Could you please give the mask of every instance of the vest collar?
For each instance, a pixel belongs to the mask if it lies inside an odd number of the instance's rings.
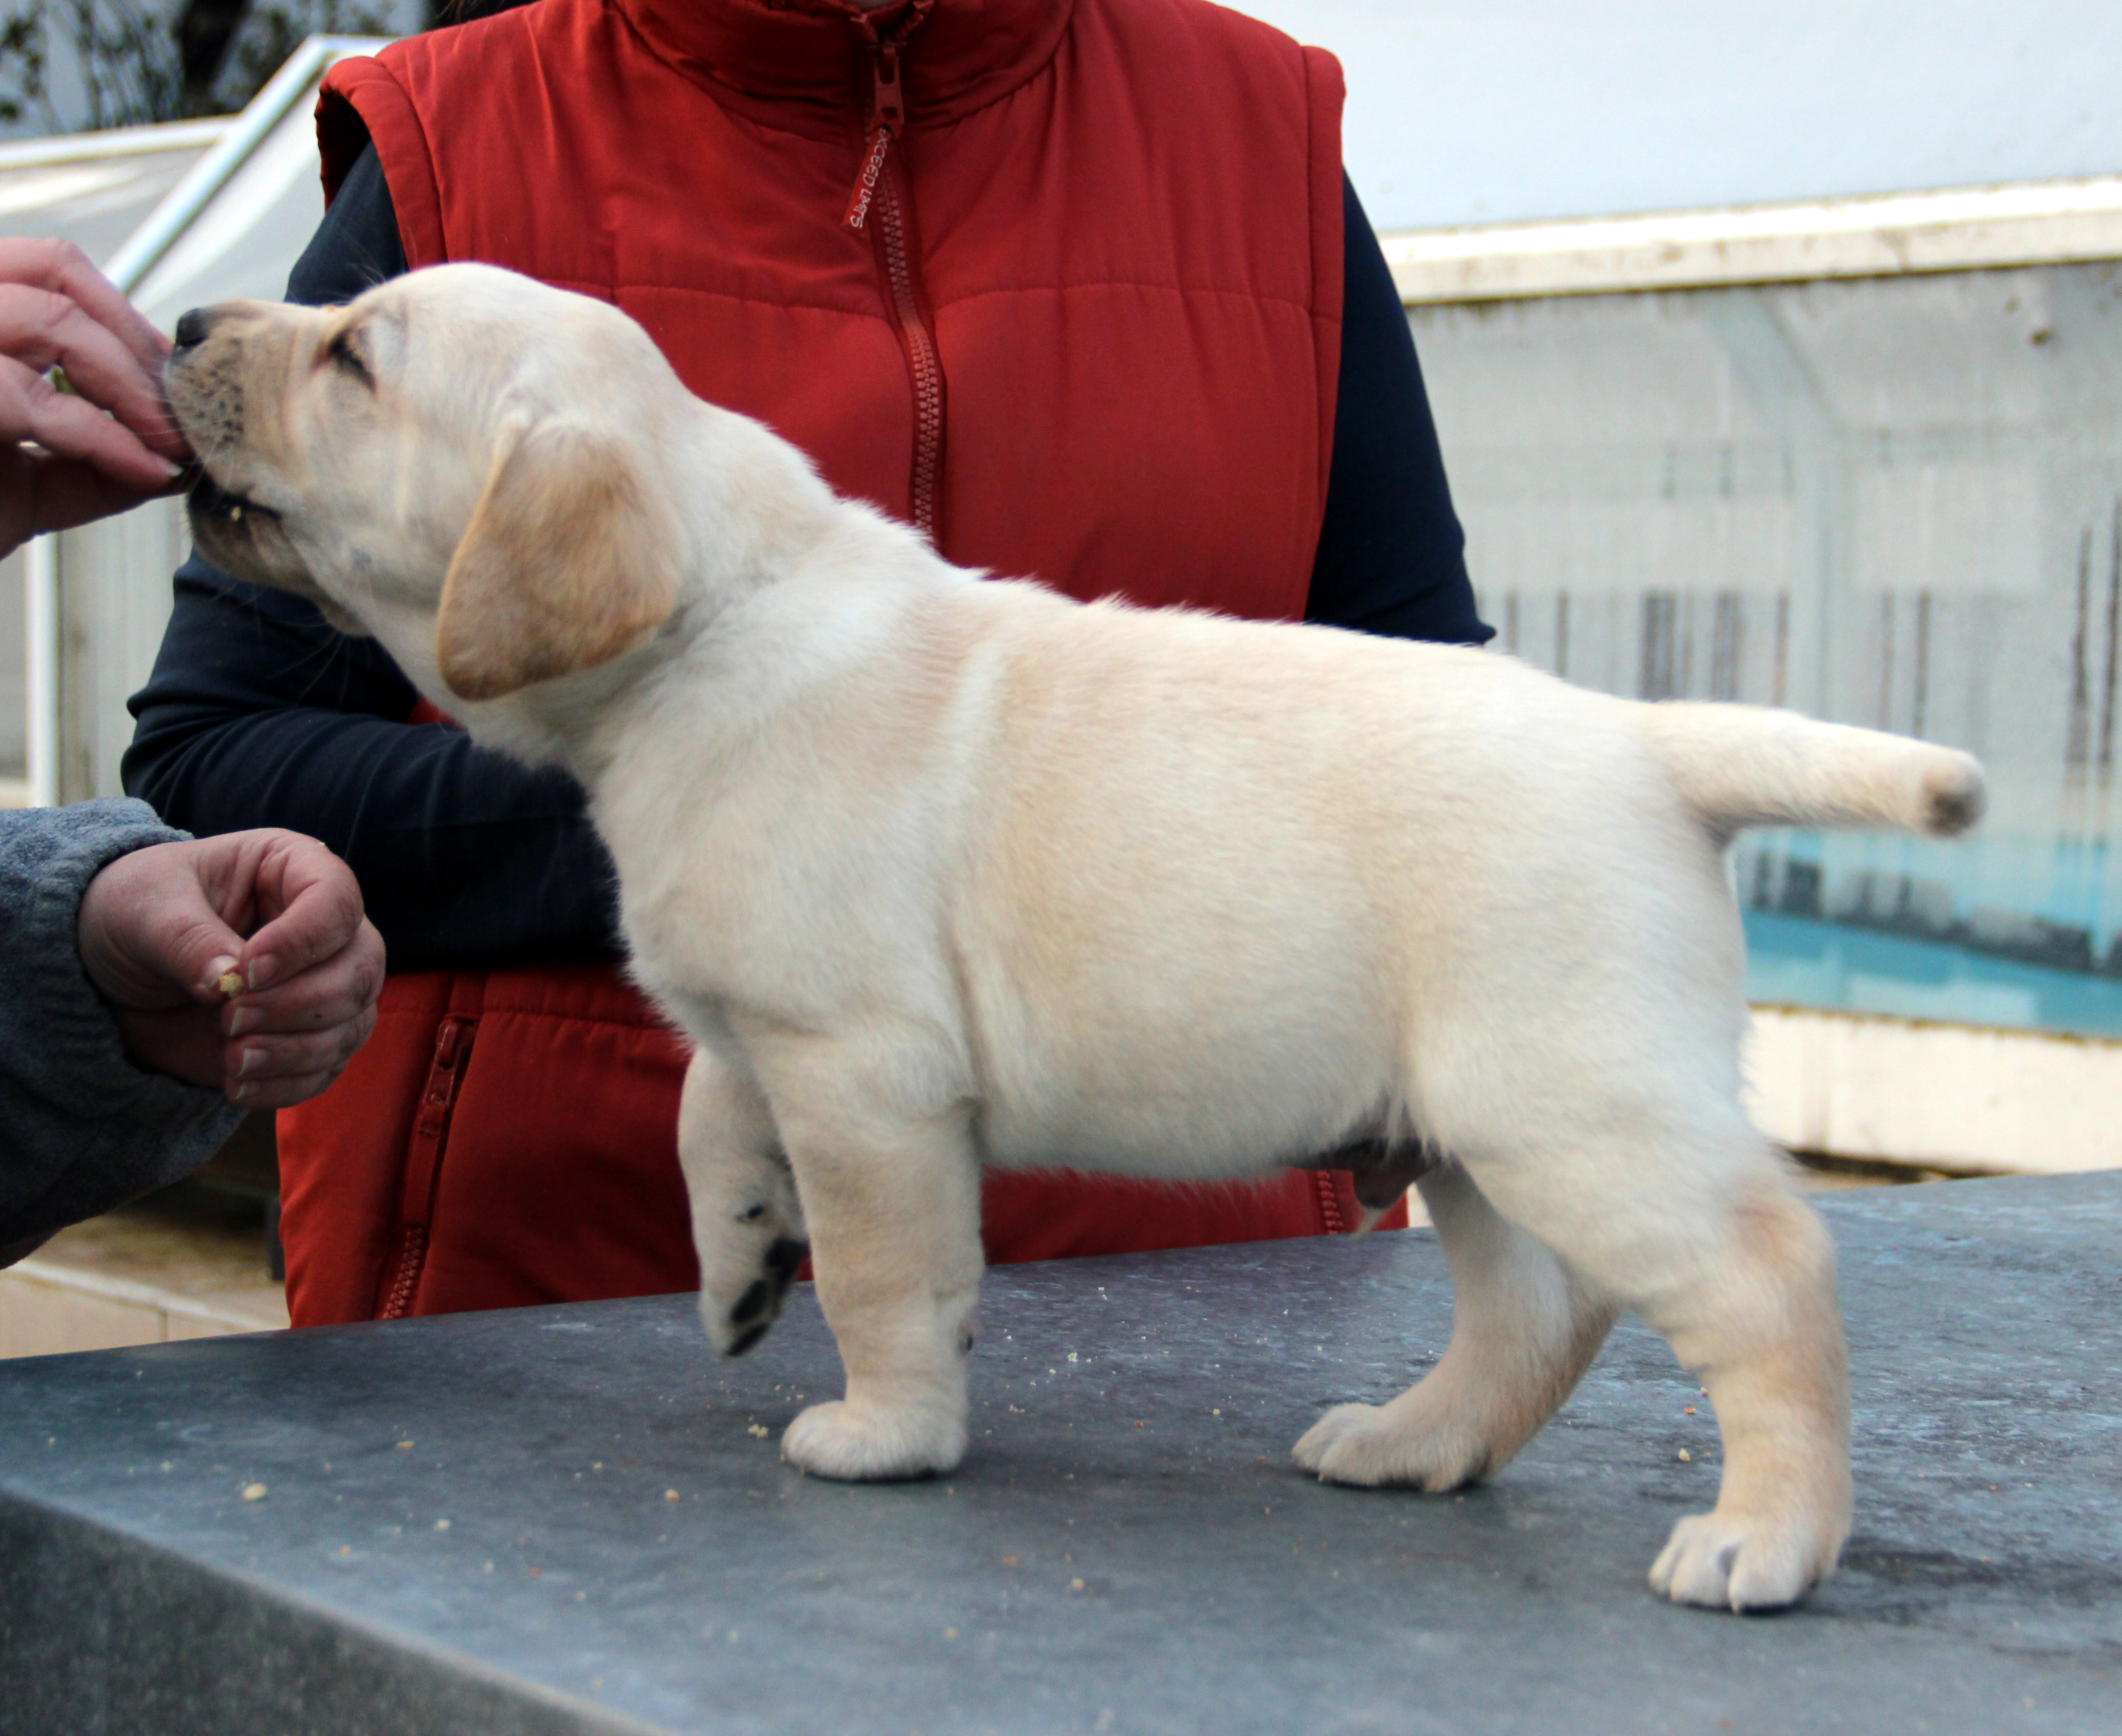
[[[1075,0],[898,0],[867,14],[846,0],[610,0],[657,55],[683,74],[708,86],[720,101],[764,126],[836,138],[867,119],[876,42],[903,40],[908,124],[917,128],[951,123],[1007,96],[1034,77],[1049,62],[1068,26]]]

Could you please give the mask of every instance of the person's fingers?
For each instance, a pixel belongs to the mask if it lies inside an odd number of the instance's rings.
[[[330,1085],[373,1032],[376,1016],[373,1004],[362,1007],[352,1017],[325,1029],[282,1034],[248,1035],[231,1040],[223,1035],[217,1009],[197,1005],[152,1010],[119,1010],[116,1017],[127,1052],[138,1066],[222,1091],[231,1102],[251,1109],[284,1107],[315,1094]]]
[[[151,941],[159,964],[199,999],[220,1006],[228,998],[219,982],[233,972],[245,996],[300,978],[306,972],[352,952],[320,978],[315,992],[325,1001],[363,993],[381,982],[382,943],[363,915],[359,887],[350,869],[320,842],[297,833],[264,828],[154,847],[115,862],[91,882],[83,916],[125,912],[125,931],[139,945]]]
[[[116,858],[91,879],[82,897],[77,923],[79,955],[100,992],[120,1008],[152,1010],[202,1003],[216,1006],[227,997],[217,987],[218,978],[231,968],[244,942],[212,898],[202,873],[231,852],[215,847],[220,841],[160,844]]]
[[[145,491],[113,479],[91,466],[0,440],[0,556],[6,555],[36,533],[67,529],[126,509],[157,494],[181,488],[182,481],[174,481],[161,488]]]
[[[88,409],[109,411],[126,429],[173,460],[189,455],[162,395],[157,371],[143,365],[115,334],[67,296],[18,285],[0,283],[0,351],[28,371],[42,391],[24,394],[33,412],[40,397]],[[54,366],[63,366],[77,398],[58,391],[41,376]],[[31,428],[27,437],[43,438]]]
[[[380,951],[381,943],[366,922],[358,882],[348,866],[320,842],[287,833],[273,838],[257,869],[258,908],[269,917],[244,944],[238,966],[248,988],[259,991],[291,979],[367,936]]]
[[[223,1057],[227,1093],[231,1101],[252,1106],[261,1095],[291,1081],[334,1077],[373,1031],[376,1014],[371,1006],[352,1020],[327,1030],[301,1034],[243,1037],[227,1044]]]
[[[73,243],[49,239],[0,238],[0,281],[25,284],[63,295],[78,304],[124,343],[143,368],[154,372],[171,352],[171,344],[94,265],[86,254]]]
[[[70,384],[87,394],[110,397],[144,411],[152,407],[167,416],[157,388],[162,357],[143,357],[72,296],[49,288],[0,281],[0,349],[40,371],[58,364],[66,366]]]
[[[322,1094],[338,1077],[337,1069],[297,1078],[278,1080],[247,1086],[232,1083],[227,1092],[230,1101],[247,1110],[255,1112],[288,1108]]]
[[[0,437],[12,441],[31,441],[54,455],[93,466],[145,495],[169,489],[182,474],[181,465],[150,450],[128,426],[106,415],[85,398],[58,391],[45,380],[12,357],[0,361]]]
[[[0,446],[0,555],[4,555],[32,535],[72,528],[125,510],[150,498],[181,490],[181,479],[145,489],[115,478],[90,464],[36,452],[28,448]]]
[[[128,1051],[140,1066],[223,1090],[231,1101],[251,1108],[286,1107],[324,1090],[373,1029],[384,965],[383,942],[364,917],[353,873],[318,842],[292,833],[270,829],[151,847],[116,859],[92,879],[82,898],[77,931],[80,954],[95,985],[115,1006]]]
[[[364,919],[353,940],[334,955],[266,989],[245,992],[224,1009],[222,1028],[231,1036],[316,1031],[345,1024],[372,1007],[382,985],[385,964],[384,946],[375,930]]]

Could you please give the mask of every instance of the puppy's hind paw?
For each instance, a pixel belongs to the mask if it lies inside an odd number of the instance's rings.
[[[1485,1444],[1446,1426],[1426,1426],[1419,1417],[1409,1416],[1404,1400],[1395,1405],[1344,1404],[1330,1410],[1300,1439],[1292,1453],[1296,1463],[1324,1481],[1360,1486],[1410,1486],[1432,1492],[1443,1492],[1479,1480],[1486,1472],[1489,1456]]]
[[[1832,1570],[1839,1547],[1813,1535],[1810,1528],[1745,1516],[1729,1517],[1713,1513],[1681,1519],[1650,1570],[1649,1582],[1655,1593],[1677,1603],[1742,1612],[1764,1612],[1786,1608],[1802,1600],[1812,1586]]]
[[[962,1458],[966,1443],[965,1426],[937,1409],[916,1407],[888,1412],[844,1401],[834,1401],[807,1407],[792,1421],[782,1440],[782,1458],[806,1473],[840,1480],[881,1481],[918,1479],[954,1469]]]

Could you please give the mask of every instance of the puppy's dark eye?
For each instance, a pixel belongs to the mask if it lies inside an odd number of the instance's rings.
[[[350,333],[342,332],[333,338],[328,348],[328,356],[334,364],[359,380],[363,386],[372,392],[376,388],[376,381],[369,367],[357,347]]]

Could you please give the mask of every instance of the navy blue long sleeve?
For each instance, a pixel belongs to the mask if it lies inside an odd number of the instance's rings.
[[[616,950],[613,869],[585,817],[582,792],[563,772],[528,771],[444,726],[408,724],[418,695],[378,646],[336,632],[307,602],[232,581],[195,557],[176,574],[175,611],[149,684],[130,702],[138,727],[123,766],[125,786],[177,824],[199,834],[277,824],[320,838],[352,865],[395,968],[605,953]],[[1308,620],[1394,636],[1479,644],[1490,635],[1477,618],[1436,437],[1407,322],[1376,240],[1352,190],[1344,185],[1347,234],[1343,347],[1329,491],[1306,613]],[[360,158],[289,280],[288,299],[313,306],[343,301],[406,268],[390,194],[372,148]]]
[[[1330,476],[1305,618],[1386,636],[1457,643],[1484,644],[1493,632],[1479,619],[1464,557],[1464,535],[1451,501],[1446,472],[1408,320],[1380,245],[1352,186],[1344,177],[1344,321]]]

